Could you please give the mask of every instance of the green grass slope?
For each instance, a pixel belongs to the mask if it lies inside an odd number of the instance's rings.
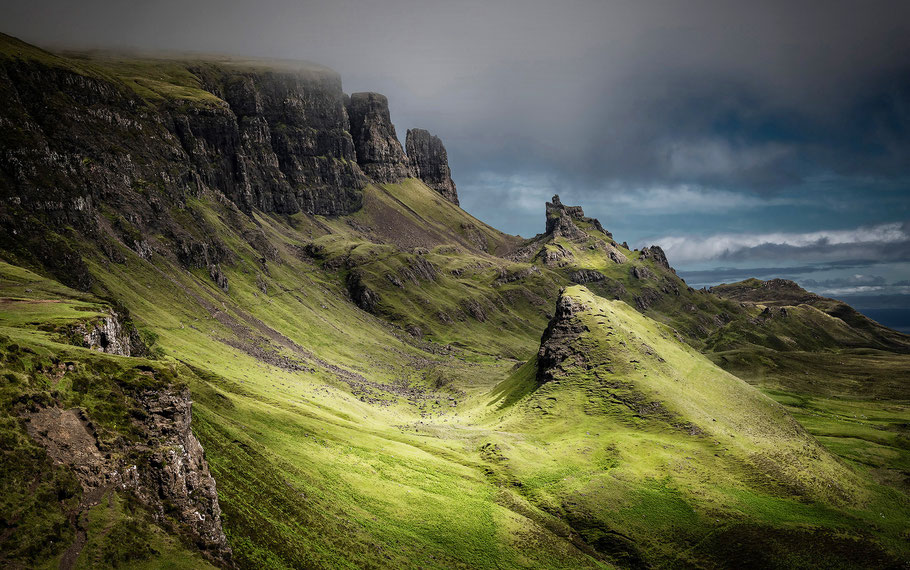
[[[175,368],[158,361],[108,355],[72,345],[66,332],[71,326],[89,323],[109,313],[110,305],[88,294],[79,292],[20,268],[0,262],[0,521],[0,567],[15,568],[71,567],[90,568],[128,565],[137,568],[211,568],[190,540],[176,535],[128,493],[110,489],[90,511],[81,511],[84,493],[73,471],[52,462],[45,451],[29,437],[22,420],[27,411],[48,406],[81,410],[90,419],[101,444],[137,438],[131,422],[139,411],[134,398],[136,391],[183,383],[188,370]],[[86,531],[86,541],[67,562],[63,562],[69,545],[74,543],[77,524]]]
[[[240,216],[227,204],[203,198],[188,201],[187,216],[203,221],[233,253],[232,263],[222,265],[230,287],[221,290],[205,270],[183,270],[164,254],[144,260],[119,241],[122,262],[113,262],[90,242],[82,243],[99,294],[117,299],[129,310],[160,365],[175,367],[194,394],[193,430],[203,443],[218,489],[226,531],[239,567],[579,567],[657,565],[722,565],[747,559],[778,567],[805,565],[817,557],[846,566],[905,557],[906,496],[822,448],[780,406],[719,369],[681,341],[674,330],[620,301],[607,301],[580,287],[568,291],[589,309],[579,317],[588,331],[576,341],[585,361],[566,368],[560,380],[538,385],[535,353],[567,268],[493,256],[457,231],[465,224],[478,224],[441,202],[420,182],[366,188],[364,209],[351,218]],[[77,312],[65,302],[48,314],[29,316],[21,306],[3,308],[8,328],[40,340],[60,327],[40,325]],[[81,295],[7,265],[10,299],[43,290],[71,300]],[[396,205],[404,221],[384,237],[378,229],[384,208]],[[352,275],[377,298],[371,313],[358,306]],[[90,518],[118,517],[122,507],[116,498]],[[435,227],[416,244],[391,237]],[[498,248],[510,239],[477,225]],[[589,264],[606,273],[612,267],[592,253]],[[172,551],[162,546],[150,560],[167,560]],[[632,260],[656,273],[653,260]],[[626,265],[616,279],[635,279]],[[55,344],[48,351],[82,350]]]
[[[608,301],[577,285],[562,293],[575,311],[566,320],[578,334],[564,342],[566,348],[550,382],[540,383],[532,361],[491,392],[492,433],[484,442],[491,468],[515,495],[565,519],[587,542],[621,565],[698,566],[741,564],[769,567],[861,566],[874,559],[882,563],[907,555],[903,545],[906,498],[867,482],[808,434],[784,407],[720,368],[679,340],[672,330],[642,315],[621,301]],[[894,549],[890,555],[873,546],[877,541]],[[734,540],[739,550],[732,559],[727,543]]]
[[[203,443],[218,487],[225,524],[237,563],[244,567],[432,566],[461,567],[596,565],[596,561],[565,537],[540,528],[549,539],[531,550],[522,545],[521,532],[538,524],[495,501],[496,487],[489,482],[473,444],[476,434],[459,426],[473,408],[516,361],[484,345],[497,336],[480,325],[473,330],[453,317],[451,326],[464,326],[463,346],[430,343],[358,307],[349,298],[345,264],[331,264],[336,252],[354,265],[366,262],[387,264],[419,254],[439,266],[509,263],[454,243],[436,256],[365,241],[352,227],[329,234],[346,220],[298,217],[289,224],[277,217],[258,216],[256,222],[237,220],[225,205],[200,200],[191,204],[195,216],[205,219],[236,255],[234,264],[224,266],[230,292],[217,288],[205,271],[189,272],[175,268],[165,256],[145,261],[123,246],[124,263],[108,263],[102,255],[88,261],[102,291],[121,300],[155,341],[153,348],[164,359],[193,369],[189,382],[194,394],[194,431]],[[534,352],[545,309],[540,307],[537,326],[503,333],[499,344],[525,359]],[[242,235],[258,228],[276,251],[264,262]],[[432,290],[426,294],[434,315],[447,307]],[[308,245],[325,247],[325,259],[307,254]]]

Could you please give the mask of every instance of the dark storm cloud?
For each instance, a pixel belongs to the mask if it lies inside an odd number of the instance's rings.
[[[910,166],[910,3],[898,1],[707,2],[504,1],[270,2],[215,1],[115,2],[33,1],[4,4],[4,31],[41,43],[223,52],[257,56],[310,59],[341,71],[348,90],[376,89],[388,94],[399,129],[420,125],[439,133],[448,144],[457,180],[483,173],[547,172],[559,184],[604,192],[617,191],[608,182],[668,183],[673,181],[768,189],[794,184],[815,173],[886,176],[906,174]]]

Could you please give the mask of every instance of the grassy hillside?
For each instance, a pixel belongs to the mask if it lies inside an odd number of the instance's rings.
[[[578,286],[564,291],[578,311],[569,318],[579,332],[552,382],[538,384],[531,363],[508,379],[494,392],[496,432],[487,439],[494,471],[520,495],[569,521],[585,540],[624,565],[640,560],[660,566],[734,564],[789,567],[862,564],[869,555],[882,562],[888,558],[870,544],[877,540],[901,549],[905,500],[892,491],[866,483],[833,454],[812,438],[780,405],[719,368],[677,339],[670,329],[643,316],[620,301],[607,301]],[[735,555],[728,546],[737,544]]]
[[[123,264],[88,257],[100,293],[123,301],[160,363],[180,369],[195,398],[193,429],[204,445],[216,482],[235,561],[242,567],[322,566],[479,567],[715,564],[739,554],[728,550],[731,541],[771,565],[797,565],[820,553],[800,547],[804,542],[848,563],[860,556],[882,561],[904,554],[901,538],[907,499],[844,464],[808,435],[781,407],[716,367],[678,339],[676,333],[619,301],[607,301],[580,287],[568,291],[589,309],[579,317],[589,332],[576,341],[588,360],[553,382],[539,386],[534,356],[566,269],[494,257],[462,239],[461,224],[476,224],[492,243],[509,241],[441,202],[419,182],[368,188],[363,211],[350,218],[256,216],[243,222],[225,206],[202,200],[189,205],[237,255],[233,264],[224,266],[230,291],[222,291],[205,272],[175,269],[165,257],[145,260],[123,246]],[[388,236],[449,223],[414,246],[376,235],[390,202],[412,219]],[[349,274],[357,270],[379,298],[372,313],[360,309],[351,297]],[[29,322],[54,321],[54,315],[28,316],[18,308],[3,312],[18,336],[36,334]],[[275,251],[265,261],[242,235],[258,227]],[[44,279],[42,286],[18,286],[70,298],[80,296]]]
[[[71,327],[99,319],[109,313],[111,306],[88,294],[78,292],[22,269],[0,262],[0,454],[0,516],[4,522],[1,538],[0,564],[7,568],[60,566],[85,568],[128,564],[132,567],[202,568],[212,566],[200,556],[192,542],[159,519],[127,491],[113,488],[90,500],[72,471],[52,461],[44,449],[29,436],[21,420],[31,412],[47,406],[81,410],[89,419],[102,447],[139,437],[132,420],[143,413],[135,398],[138,391],[163,388],[184,382],[189,370],[160,361],[112,356],[73,346]],[[80,543],[77,529],[85,529],[87,536]],[[78,543],[79,549],[67,548]]]

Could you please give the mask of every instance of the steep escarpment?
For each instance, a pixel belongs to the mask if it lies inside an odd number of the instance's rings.
[[[387,98],[380,93],[352,93],[347,107],[351,125],[350,129],[356,150],[357,163],[370,178],[381,183],[395,183],[408,176],[408,159],[397,137],[394,126],[391,121]]]
[[[369,182],[394,183],[417,176],[457,205],[457,197],[442,142],[428,134],[414,148],[414,169],[397,138],[386,97],[375,93],[344,94],[338,73],[307,63],[236,62],[231,60],[128,60],[102,55],[67,60],[6,36],[0,37],[0,89],[5,104],[0,111],[2,153],[0,157],[0,194],[6,206],[0,214],[0,244],[13,261],[43,268],[67,284],[87,291],[94,283],[84,252],[98,248],[111,263],[124,261],[120,243],[147,260],[164,255],[190,269],[203,269],[222,290],[230,286],[223,268],[237,262],[233,249],[218,238],[211,219],[190,212],[199,200],[217,200],[234,210],[230,224],[246,226],[243,238],[264,257],[274,257],[253,217],[257,214],[340,216],[354,213],[362,207],[363,189]]]
[[[407,129],[406,138],[406,149],[412,176],[421,180],[448,200],[457,205],[459,204],[456,188],[451,176],[446,149],[439,138],[422,129]]]
[[[208,269],[223,288],[220,265],[233,262],[230,250],[218,240],[208,220],[181,215],[191,201],[211,196],[250,216],[253,211],[281,214],[307,213],[333,216],[354,212],[362,206],[362,188],[370,182],[359,166],[339,75],[315,65],[253,65],[216,62],[146,60],[135,63],[103,58],[71,60],[55,56],[3,35],[0,56],[0,91],[5,102],[0,112],[2,153],[0,157],[0,194],[6,206],[0,214],[0,245],[16,260],[46,269],[68,284],[86,290],[93,282],[78,242],[100,248],[111,262],[123,260],[117,241],[147,259],[159,254],[176,258],[184,267]],[[393,175],[371,170],[383,181],[408,174],[401,146],[394,141],[401,164]]]
[[[243,209],[292,214],[299,211],[328,215],[348,214],[360,206],[359,190],[369,182],[358,168],[339,76],[329,70],[313,66],[296,70],[245,70],[226,65],[198,64],[187,67],[200,81],[202,88],[226,103],[222,105],[194,106],[187,109],[171,108],[174,131],[204,183],[212,187],[225,189],[225,194]]]

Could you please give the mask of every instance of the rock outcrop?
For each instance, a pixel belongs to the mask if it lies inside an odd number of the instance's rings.
[[[653,280],[657,278],[652,271],[646,267],[643,266],[633,265],[630,271],[630,275],[634,278],[640,280]]]
[[[364,310],[371,313],[375,313],[380,300],[378,294],[371,289],[364,281],[362,271],[354,270],[347,275],[346,282],[348,292],[355,304]]]
[[[83,335],[84,341],[87,346],[92,349],[107,353],[127,356],[131,356],[130,341],[130,335],[123,327],[117,314],[112,311],[110,315],[106,317],[99,323],[92,327],[86,329]]]
[[[148,348],[144,343],[130,319],[111,309],[106,317],[100,319],[96,319],[67,328],[67,334],[73,333],[76,337],[71,337],[77,344],[99,352],[124,356],[144,356],[148,354]]]
[[[547,382],[555,379],[562,364],[569,359],[579,356],[572,347],[572,342],[588,329],[576,316],[586,308],[562,289],[556,304],[556,311],[554,316],[550,321],[542,336],[538,356],[537,380],[541,383]]]
[[[352,93],[347,105],[350,122],[350,131],[354,144],[357,163],[367,176],[379,183],[395,183],[409,175],[408,160],[397,137],[395,128],[391,121],[387,98],[380,93]]]
[[[85,543],[87,522],[84,515],[104,497],[114,491],[131,493],[150,510],[159,524],[189,535],[207,557],[221,564],[230,565],[231,551],[221,525],[221,512],[214,481],[204,456],[203,448],[191,431],[191,402],[188,388],[170,388],[158,390],[146,390],[135,398],[141,412],[136,414],[132,427],[140,437],[134,441],[119,437],[113,443],[100,441],[91,420],[82,410],[53,407],[36,407],[25,413],[26,429],[31,438],[45,449],[53,462],[71,469],[82,487],[82,498],[76,515],[77,537],[68,552],[73,559]]]
[[[653,246],[642,248],[639,258],[643,260],[651,260],[661,267],[672,270],[665,254],[661,248],[656,245],[651,245]]]
[[[567,206],[562,204],[558,195],[554,195],[551,202],[546,202],[546,233],[554,237],[563,237],[570,240],[582,240],[588,237],[587,232],[577,226],[578,222],[590,225],[593,230],[608,237],[613,236],[605,230],[597,219],[586,217],[581,206]]]
[[[439,138],[422,129],[407,129],[406,138],[406,150],[409,161],[411,176],[420,179],[429,187],[433,189],[455,205],[459,205],[457,191],[451,176],[446,150]]]
[[[191,430],[191,402],[189,389],[178,390],[150,390],[139,396],[138,400],[149,413],[141,425],[145,441],[155,445],[146,451],[147,463],[143,471],[135,467],[133,482],[135,493],[161,517],[174,516],[178,525],[188,529],[199,541],[205,553],[218,560],[229,560],[231,551],[221,525],[221,512],[214,479],[211,474],[201,444]]]
[[[569,277],[574,283],[583,284],[594,282],[603,281],[608,278],[604,274],[598,271],[589,269],[581,269],[571,273]]]

